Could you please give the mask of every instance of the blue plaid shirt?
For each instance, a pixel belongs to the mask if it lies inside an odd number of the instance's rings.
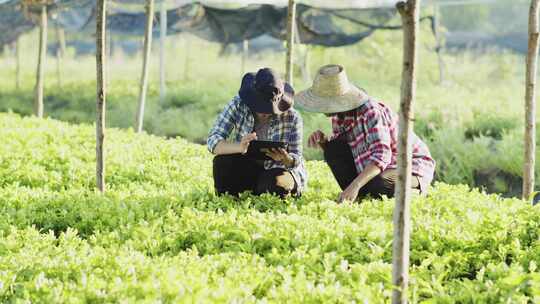
[[[307,175],[302,154],[302,145],[303,123],[300,115],[295,109],[292,109],[280,115],[274,115],[271,120],[267,136],[268,140],[274,141],[287,142],[288,146],[287,150],[289,154],[294,160],[294,164],[292,168],[286,168],[282,163],[271,160],[264,161],[264,166],[266,170],[274,168],[281,168],[290,170],[297,183],[299,193],[305,189],[307,180]],[[254,116],[249,107],[241,102],[240,96],[235,96],[226,106],[217,119],[211,131],[207,140],[207,145],[210,152],[213,152],[219,142],[227,139],[233,131],[235,132],[233,137],[236,142],[240,142],[243,136],[253,132],[255,121]]]

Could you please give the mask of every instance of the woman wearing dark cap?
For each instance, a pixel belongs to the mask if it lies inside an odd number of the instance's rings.
[[[220,114],[210,132],[207,142],[209,151],[216,155],[213,164],[213,173],[215,189],[218,195],[227,193],[231,195],[237,195],[242,192],[249,191],[255,194],[270,193],[284,197],[290,194],[298,197],[305,188],[307,177],[302,154],[302,141],[303,123],[301,117],[293,107],[294,90],[289,84],[280,79],[274,71],[268,68],[264,68],[255,73],[248,73],[243,77],[239,94],[232,99]],[[272,149],[267,153],[271,160],[261,161],[254,160],[245,156],[251,141],[255,140],[275,141],[288,143],[287,149]]]

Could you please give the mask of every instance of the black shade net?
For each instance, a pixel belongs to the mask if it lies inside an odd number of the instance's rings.
[[[285,41],[286,33],[287,7],[279,7],[271,5],[252,5],[237,9],[225,9],[208,6],[200,3],[193,3],[167,11],[167,33],[172,34],[188,32],[206,40],[219,43],[225,46],[231,43],[237,43],[266,35]],[[391,21],[397,19],[395,8],[342,9],[316,8],[303,4],[298,4],[296,17],[297,27],[297,43],[335,47],[349,45],[357,43],[379,29],[400,29],[402,26],[390,25]],[[49,6],[49,15],[53,20],[67,31],[95,33],[95,0],[55,0]],[[11,0],[0,5],[0,45],[12,42],[20,35],[32,29],[36,24],[32,17],[39,10],[36,6],[24,7],[19,0]],[[107,29],[113,33],[128,35],[143,35],[147,16],[141,12],[133,12],[109,11],[107,18]],[[155,13],[153,31],[159,35],[159,13]],[[118,3],[143,3],[143,1],[131,0],[122,0]]]

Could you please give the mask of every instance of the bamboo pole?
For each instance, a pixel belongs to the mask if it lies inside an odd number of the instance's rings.
[[[249,52],[249,40],[245,39],[243,41],[242,58],[241,67],[242,71],[242,75],[246,73],[246,65]]]
[[[301,43],[299,31],[297,22],[295,22],[294,27],[294,42],[298,47],[299,45],[302,55],[302,62],[300,66],[302,77],[305,83],[310,83],[311,81],[310,73],[309,68],[309,45],[307,44],[301,45]]]
[[[526,77],[525,112],[525,134],[524,138],[525,150],[524,156],[525,160],[524,164],[523,183],[523,199],[530,199],[534,190],[535,178],[536,129],[535,114],[536,116],[536,89],[539,43],[539,0],[531,0],[529,16],[529,36],[528,51],[526,65]]]
[[[37,117],[42,118],[43,116],[43,101],[44,79],[44,69],[46,62],[47,36],[47,5],[41,5],[40,23],[39,46],[38,64],[37,66],[36,79],[35,90],[34,109],[34,113]]]
[[[445,64],[442,55],[442,42],[440,30],[440,11],[438,3],[433,2],[433,13],[434,31],[436,42],[436,51],[438,59],[439,73],[439,84],[444,83],[444,76]]]
[[[107,83],[105,78],[106,76],[106,24],[106,4],[107,0],[97,0],[96,31],[96,60],[97,82],[97,99],[96,104],[97,108],[96,123],[96,185],[100,192],[105,192],[105,153],[104,149],[105,133],[106,96]]]
[[[16,74],[16,90],[20,90],[21,86],[21,61],[20,46],[21,42],[20,41],[20,37],[19,37],[16,39],[15,46]]]
[[[311,80],[310,61],[310,49],[309,45],[306,44],[303,58],[302,70],[303,74],[303,78],[305,83],[309,83],[313,80]]]
[[[185,43],[184,48],[185,52],[184,63],[184,73],[183,77],[184,81],[186,81],[190,79],[190,42],[187,36],[184,33],[184,41]]]
[[[66,47],[65,32],[63,28],[59,26],[57,28],[57,33],[58,41],[62,57],[65,57],[66,53]]]
[[[148,79],[148,69],[150,58],[150,53],[152,37],[152,31],[154,11],[154,0],[147,0],[145,5],[147,18],[146,26],[144,43],[143,64],[141,80],[140,86],[139,101],[136,120],[136,132],[142,132],[143,126],[144,114],[146,97],[147,93]]]
[[[58,87],[62,89],[62,69],[61,64],[62,66],[62,59],[64,55],[64,52],[65,46],[62,45],[66,43],[64,42],[63,41],[63,31],[58,24],[59,23],[55,23],[55,30],[57,41],[57,50],[56,54],[57,64],[57,77]]]
[[[165,45],[167,33],[167,15],[165,3],[163,0],[160,5],[160,102],[163,103],[165,99],[166,95],[166,79],[165,66],[166,62],[165,53]]]
[[[394,228],[393,253],[393,283],[394,287],[392,303],[407,303],[408,283],[409,275],[408,271],[409,265],[410,233],[410,205],[412,165],[412,151],[409,139],[413,128],[414,102],[416,91],[417,40],[418,34],[419,12],[420,0],[408,0],[407,2],[399,1],[396,6],[401,16],[403,25],[403,63],[399,120],[398,155],[397,163],[398,167],[398,178],[395,193],[396,200],[393,218]]]
[[[288,4],[287,27],[287,42],[286,65],[286,80],[289,84],[293,85],[293,63],[294,43],[296,16],[296,5],[295,0],[289,0]]]

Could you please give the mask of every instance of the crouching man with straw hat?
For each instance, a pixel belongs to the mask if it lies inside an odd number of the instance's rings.
[[[328,65],[320,68],[311,88],[299,93],[295,98],[297,107],[306,111],[324,113],[331,118],[333,133],[329,138],[320,129],[309,136],[308,145],[323,150],[325,159],[342,190],[338,202],[353,201],[369,196],[379,198],[383,195],[393,198],[397,175],[397,149],[398,121],[397,116],[389,107],[367,95],[366,93],[349,82],[344,67],[337,65]],[[426,145],[413,133],[410,141],[412,145],[412,187],[424,194],[433,179],[435,164]]]
[[[220,114],[210,132],[207,142],[209,151],[215,154],[213,165],[213,173],[215,189],[218,195],[224,194],[237,195],[242,192],[249,191],[257,195],[264,193],[276,194],[282,197],[290,195],[299,196],[305,187],[307,179],[302,152],[302,145],[303,123],[300,115],[293,107],[294,90],[289,84],[280,79],[272,69],[264,68],[255,73],[248,73],[243,77],[239,94],[232,99]],[[255,140],[282,142],[287,144],[287,148],[274,148],[267,152],[268,160],[255,160],[245,156],[250,143]]]

